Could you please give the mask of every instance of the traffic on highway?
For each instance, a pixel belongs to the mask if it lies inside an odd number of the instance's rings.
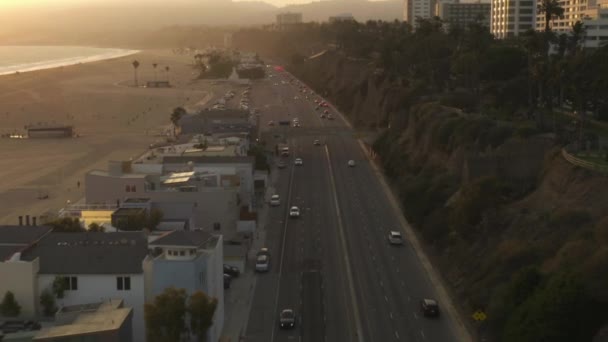
[[[274,193],[268,198],[269,210],[265,249],[259,252],[256,262],[257,278],[244,340],[265,342],[284,341],[467,341],[468,337],[430,264],[415,246],[415,240],[378,170],[370,161],[350,124],[328,101],[284,70],[269,68],[270,76],[252,87],[250,96],[254,106],[260,110],[260,135],[275,146],[271,166]]]

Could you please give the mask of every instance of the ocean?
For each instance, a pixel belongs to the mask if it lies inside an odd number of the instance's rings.
[[[23,72],[53,68],[108,59],[130,55],[139,52],[138,50],[133,50],[106,48],[83,47],[77,46],[0,46],[0,75],[13,74],[16,72]]]

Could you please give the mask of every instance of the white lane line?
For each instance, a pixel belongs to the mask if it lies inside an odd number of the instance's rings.
[[[388,302],[388,297],[385,295],[384,297],[386,302]]]
[[[380,281],[380,286],[383,287],[383,283],[384,282]]]
[[[392,312],[389,312],[389,315],[391,319],[394,319]]]
[[[399,335],[397,331],[394,332],[397,339],[400,339]]]
[[[426,338],[424,332],[421,330],[420,332],[422,337],[425,338]]]
[[[415,311],[413,314],[415,319],[418,319],[418,317]]]

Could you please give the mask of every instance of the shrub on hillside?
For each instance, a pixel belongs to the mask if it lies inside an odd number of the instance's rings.
[[[563,208],[559,209],[552,213],[549,219],[549,225],[557,227],[580,227],[587,224],[591,222],[592,218],[589,212],[583,209],[577,209]]]

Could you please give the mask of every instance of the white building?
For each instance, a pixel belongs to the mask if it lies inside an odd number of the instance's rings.
[[[184,288],[189,295],[200,290],[209,296],[218,300],[218,305],[213,319],[214,325],[208,330],[207,341],[218,341],[223,327],[224,319],[223,257],[223,240],[221,235],[214,235],[201,231],[174,231],[168,232],[153,240],[148,244],[152,252],[144,261],[146,289],[146,301],[152,301],[155,296],[163,292],[166,287]]]
[[[403,20],[409,23],[413,26],[417,25],[416,24],[416,19],[419,18],[425,19],[432,18],[435,6],[435,0],[404,0],[404,7]]]
[[[143,312],[144,298],[144,284],[143,261],[148,252],[146,237],[140,233],[50,233],[21,251],[14,254],[6,264],[19,265],[25,267],[29,265],[35,266],[35,275],[19,286],[30,291],[27,295],[37,303],[45,290],[52,293],[53,283],[60,278],[65,278],[67,287],[62,298],[56,298],[57,306],[77,305],[114,299],[123,299],[125,306],[133,307],[133,341],[145,341],[145,328]],[[12,274],[0,274],[0,279],[9,279]],[[40,304],[36,309],[41,313]]]
[[[491,5],[491,32],[496,38],[503,39],[509,37],[518,36],[535,27],[536,17],[536,8],[537,2],[533,0],[492,0]]]

